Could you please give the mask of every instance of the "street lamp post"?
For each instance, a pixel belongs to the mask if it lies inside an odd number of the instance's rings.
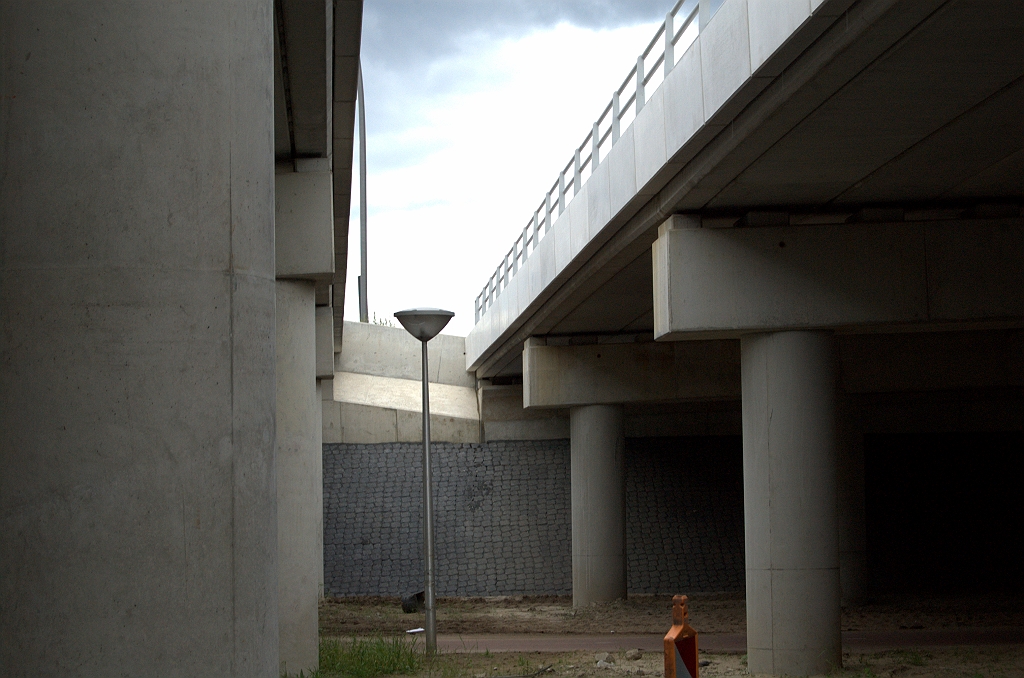
[[[425,616],[426,654],[433,655],[436,651],[436,625],[434,575],[435,564],[433,532],[433,501],[430,450],[430,436],[428,370],[428,341],[438,334],[447,324],[454,314],[446,310],[427,308],[419,308],[396,312],[394,315],[408,332],[422,343],[422,402],[423,424],[423,488],[425,593]]]

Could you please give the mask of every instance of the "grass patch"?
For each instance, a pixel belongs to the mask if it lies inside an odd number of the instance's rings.
[[[380,637],[364,639],[354,638],[350,641],[321,637],[319,648],[319,677],[372,678],[399,674],[410,675],[417,673],[421,668],[423,657],[416,651],[415,642],[399,637],[390,638]]]

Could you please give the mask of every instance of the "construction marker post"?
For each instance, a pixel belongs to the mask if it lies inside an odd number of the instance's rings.
[[[665,678],[699,678],[699,665],[698,660],[697,633],[687,622],[688,615],[687,596],[677,595],[673,597],[672,626],[664,640],[664,650]]]

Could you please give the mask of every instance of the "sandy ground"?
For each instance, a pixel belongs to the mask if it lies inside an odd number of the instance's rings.
[[[1024,678],[1024,645],[971,648],[946,648],[921,651],[894,651],[843,655],[844,666],[828,675],[847,678],[896,677],[903,678],[928,677],[973,678]],[[660,676],[664,674],[663,660],[660,654],[648,653],[638,660],[628,660],[620,652],[609,657],[613,665],[607,668],[597,668],[597,654],[584,652],[556,654],[520,653],[442,655],[420,673],[421,677],[458,678],[496,678],[510,676],[529,676],[542,668],[549,667],[538,678],[623,678],[627,676]],[[720,655],[703,653],[700,657],[706,664],[699,669],[701,678],[714,678],[718,676],[748,676],[744,657],[740,655]]]
[[[612,632],[626,634],[665,633],[671,624],[671,597],[636,595],[628,600],[574,610],[569,596],[519,596],[484,598],[442,598],[437,601],[438,632],[444,634],[598,634]],[[878,598],[867,604],[844,610],[842,620],[843,631],[879,631],[883,630],[1024,627],[1024,599],[993,596],[904,597]],[[399,598],[361,598],[325,599],[320,608],[321,633],[336,636],[395,634],[423,625],[423,613],[404,614],[401,610]],[[690,624],[701,633],[745,633],[745,603],[741,594],[696,594],[690,597]]]
[[[604,634],[612,631],[623,634],[663,634],[671,624],[671,601],[669,596],[634,596],[627,600],[573,611],[570,597],[542,596],[515,596],[502,598],[438,599],[438,631],[442,634]],[[660,676],[664,674],[662,654],[645,652],[640,659],[627,659],[623,651],[608,655],[609,667],[597,667],[598,653],[577,651],[558,653],[522,652],[481,653],[440,653],[417,678],[496,678],[532,676],[536,678],[622,678],[626,676]],[[993,596],[957,596],[918,598],[881,598],[843,612],[842,627],[845,631],[925,630],[1024,627],[1024,599]],[[955,647],[844,653],[843,664],[829,675],[861,678],[884,677],[914,678],[920,676],[979,678],[1024,678],[1024,645],[990,645],[973,647]],[[321,633],[340,637],[401,634],[424,623],[422,613],[403,614],[398,598],[326,599],[321,606]],[[691,596],[691,624],[701,633],[743,633],[745,629],[744,599],[738,594],[697,595]],[[701,678],[748,675],[744,654],[704,654],[699,658],[707,664],[700,669]]]

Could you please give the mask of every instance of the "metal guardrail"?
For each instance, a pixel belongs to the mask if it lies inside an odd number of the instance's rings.
[[[701,4],[696,0],[678,0],[632,69],[617,89],[583,141],[575,150],[573,157],[560,171],[557,178],[502,261],[488,280],[474,302],[474,322],[478,322],[487,309],[494,304],[501,292],[550,230],[554,218],[561,215],[569,201],[578,193],[584,181],[584,173],[588,179],[599,164],[602,148],[608,149],[618,141],[624,118],[627,129],[646,103],[646,88],[660,73],[663,77],[651,87],[652,94],[676,65],[676,48],[690,27],[696,28]],[[629,90],[628,98],[621,100]]]

